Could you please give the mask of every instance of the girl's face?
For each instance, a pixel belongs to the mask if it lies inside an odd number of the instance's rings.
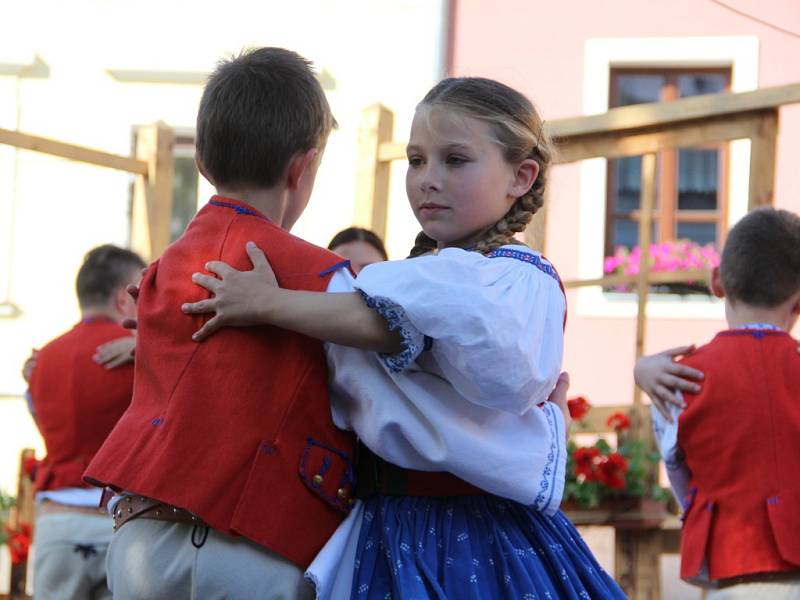
[[[412,125],[407,153],[409,163],[406,179],[407,192],[412,209],[424,232],[438,243],[438,247],[471,247],[506,214],[517,198],[525,192],[518,193],[518,169],[506,162],[489,124],[457,112],[423,106],[417,109]]]

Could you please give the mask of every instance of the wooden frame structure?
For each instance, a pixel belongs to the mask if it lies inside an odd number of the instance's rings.
[[[79,162],[130,173],[137,176],[133,189],[131,229],[131,248],[139,253],[147,262],[159,256],[170,242],[170,221],[172,209],[173,156],[174,132],[169,126],[162,122],[137,128],[135,156],[123,156],[56,140],[0,128],[0,144],[6,144],[20,149],[39,152]],[[21,458],[18,491],[18,505],[13,512],[11,525],[16,526],[19,522],[34,525],[34,509],[32,485],[23,472],[23,466],[26,460],[33,457],[33,450],[24,450]],[[9,598],[26,598],[27,562],[12,567]]]
[[[751,143],[748,209],[772,204],[779,108],[785,104],[800,103],[800,83],[736,94],[726,93],[693,97],[664,103],[642,104],[611,109],[607,113],[547,122],[548,133],[558,144],[557,165],[595,158],[616,158],[643,155],[639,235],[640,247],[650,247],[651,226],[656,193],[656,152],[738,139],[749,139]],[[392,113],[382,106],[374,105],[364,110],[361,131],[355,221],[385,236],[390,162],[405,159],[405,144],[392,140]],[[679,532],[673,522],[671,527],[615,528],[616,579],[632,599],[660,598],[659,554],[678,552]],[[638,303],[636,338],[636,358],[642,357],[646,332],[646,310],[650,284],[706,280],[709,274],[701,271],[662,273],[652,273],[650,260],[643,260],[638,275],[618,275],[589,280],[565,281],[566,288],[635,284]],[[649,413],[637,388],[632,405],[595,407],[589,414],[586,432],[610,431],[605,423],[611,413],[623,410],[631,414],[633,436],[652,442]],[[547,212],[543,209],[535,217],[526,240],[544,249]]]
[[[169,126],[162,122],[137,128],[135,156],[124,156],[17,131],[0,128],[0,143],[21,149],[38,152],[83,163],[130,173],[137,176],[134,186],[131,229],[131,248],[136,251],[147,261],[157,258],[170,242],[169,226],[172,208],[172,196],[174,131]]]

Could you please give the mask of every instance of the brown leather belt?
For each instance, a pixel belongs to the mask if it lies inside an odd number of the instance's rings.
[[[114,523],[113,530],[117,530],[125,523],[133,519],[141,518],[198,525],[205,525],[202,521],[190,512],[180,508],[166,504],[156,500],[142,496],[124,496],[115,506],[113,515]]]

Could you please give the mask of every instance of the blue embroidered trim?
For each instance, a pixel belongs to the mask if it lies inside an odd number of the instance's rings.
[[[531,264],[554,279],[560,284],[560,279],[555,269],[538,254],[534,254],[522,251],[503,248],[499,248],[486,255],[489,258],[496,258],[498,257],[511,258]]]
[[[544,511],[547,507],[552,499],[554,491],[551,487],[548,477],[553,475],[552,465],[556,460],[557,453],[561,453],[557,443],[558,435],[557,429],[552,415],[548,409],[550,407],[546,405],[543,409],[545,413],[552,435],[550,449],[547,456],[547,461],[543,473],[544,476],[540,482],[540,491],[535,498],[534,505],[537,510]],[[545,494],[549,491],[549,495],[545,501]]]
[[[782,331],[781,328],[773,324],[767,323],[751,323],[743,325],[738,329],[753,330]]]
[[[346,513],[351,509],[345,498],[341,498],[325,493],[320,484],[316,484],[306,471],[307,464],[312,448],[316,446],[337,456],[343,461],[345,466],[342,477],[338,483],[338,487],[352,490],[355,486],[355,477],[353,465],[346,453],[338,450],[308,437],[306,447],[302,455],[300,465],[300,478],[307,486],[329,504]],[[319,475],[324,475],[329,469],[332,463],[332,455],[326,455],[323,459]]]
[[[400,372],[407,368],[419,355],[424,349],[425,341],[422,347],[414,338],[413,334],[402,324],[409,321],[403,308],[385,298],[369,296],[361,290],[358,290],[367,305],[381,315],[387,322],[390,331],[399,331],[402,337],[402,351],[396,354],[380,354],[385,365],[394,373]]]
[[[255,216],[259,218],[266,219],[262,215],[250,209],[231,203],[224,202],[216,200],[210,200],[208,203],[214,206],[222,207],[232,209],[238,214],[244,215]]]
[[[335,271],[339,270],[343,268],[349,268],[351,260],[343,260],[335,264],[320,272],[318,276],[323,277]]]
[[[749,336],[759,340],[763,339],[765,337],[769,337],[788,336],[788,333],[779,329],[775,330],[769,329],[742,328],[744,329],[737,329],[722,331],[717,334],[719,336]]]

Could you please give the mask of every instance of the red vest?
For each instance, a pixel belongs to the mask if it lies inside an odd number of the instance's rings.
[[[81,475],[131,401],[133,385],[133,366],[129,364],[109,370],[94,362],[93,357],[99,345],[132,333],[109,319],[97,318],[81,322],[68,332],[48,344],[40,351],[30,384],[30,390],[37,424],[45,442],[47,455],[37,469],[35,483],[37,491],[86,486]]]
[[[797,352],[798,342],[786,333],[773,331],[731,330],[718,334],[712,341],[680,362],[705,372],[702,392],[696,395],[685,394],[687,405],[679,420],[678,442],[691,473],[692,498],[686,511],[681,546],[681,577],[687,579],[700,576],[704,563],[711,581],[755,573],[786,571],[800,569],[800,356]]]
[[[267,254],[281,287],[296,290],[325,291],[331,274],[343,263],[341,257],[303,241],[276,226],[247,204],[215,196],[193,219],[183,236],[166,250],[162,258],[151,265],[142,281],[138,303],[137,359],[133,401],[86,472],[86,481],[147,496],[190,511],[216,530],[245,537],[280,554],[299,565],[306,567],[345,517],[354,482],[353,463],[354,437],[334,427],[328,395],[328,372],[322,342],[275,327],[225,328],[200,344],[190,338],[208,317],[183,315],[181,304],[209,297],[209,293],[191,282],[191,273],[204,270],[204,263],[217,258],[242,271],[253,268],[245,251],[246,241],[253,241]]]

